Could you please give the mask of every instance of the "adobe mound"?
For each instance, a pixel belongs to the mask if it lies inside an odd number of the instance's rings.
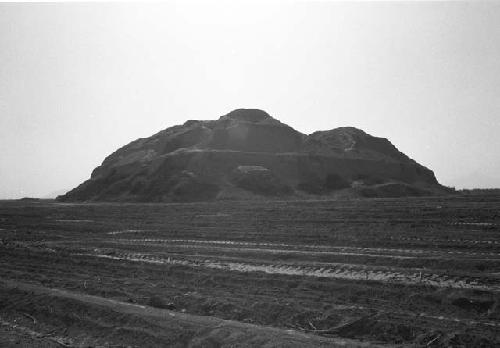
[[[239,166],[232,172],[232,181],[236,186],[249,191],[253,193],[268,196],[275,196],[284,195],[292,193],[292,189],[288,185],[284,183],[270,170],[261,166]]]
[[[403,183],[385,183],[382,184],[359,188],[359,193],[364,197],[389,197],[393,198],[411,196],[424,196],[432,194],[427,190]]]
[[[168,128],[148,138],[138,139],[119,149],[108,157],[92,173],[91,178],[64,195],[57,198],[61,201],[125,201],[170,202],[205,201],[227,198],[273,197],[309,198],[313,196],[328,196],[338,190],[352,190],[366,196],[387,196],[416,195],[445,192],[444,188],[438,183],[432,171],[420,165],[401,152],[386,139],[374,137],[357,128],[345,127],[305,135],[273,118],[264,111],[256,109],[237,109],[215,120],[206,121],[190,120],[181,125]]]

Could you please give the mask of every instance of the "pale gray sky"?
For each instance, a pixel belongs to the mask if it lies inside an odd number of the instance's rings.
[[[279,2],[179,2],[157,4],[77,3],[57,4],[0,4],[0,198],[43,195],[61,189],[74,187],[89,177],[91,172],[107,155],[128,142],[190,119],[215,119],[235,108],[251,107],[264,109],[277,118],[304,133],[344,126],[358,127],[375,136],[387,137],[403,152],[433,170],[441,183],[461,187],[500,187],[500,2],[444,2],[356,3],[283,1]]]

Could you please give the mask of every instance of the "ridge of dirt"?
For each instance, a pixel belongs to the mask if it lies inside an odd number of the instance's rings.
[[[218,346],[223,347],[257,346],[268,347],[377,347],[373,343],[356,341],[349,339],[329,338],[317,336],[292,330],[288,330],[245,323],[208,316],[200,316],[182,313],[169,310],[119,301],[112,299],[41,286],[12,280],[0,279],[0,290],[5,291],[24,293],[21,301],[18,297],[18,302],[29,302],[36,307],[42,304],[37,301],[46,301],[50,303],[52,299],[62,300],[75,306],[92,307],[99,307],[111,312],[118,318],[124,316],[134,316],[153,322],[156,326],[165,327],[176,327],[182,331],[182,342],[176,342],[181,344],[185,343],[190,347]],[[0,324],[13,328],[34,339],[40,339],[68,347],[80,347],[82,342],[74,339],[64,337],[48,335],[18,324],[11,324],[3,318]],[[36,320],[34,315],[22,312],[21,314],[33,320],[33,324],[36,325]],[[118,328],[114,327],[108,329],[109,335]],[[64,314],[55,312],[54,316]],[[184,337],[188,331],[190,337]],[[11,305],[16,309],[16,302]],[[150,346],[146,343],[140,347]],[[161,338],[161,333],[155,339]],[[107,346],[111,346],[108,341]]]

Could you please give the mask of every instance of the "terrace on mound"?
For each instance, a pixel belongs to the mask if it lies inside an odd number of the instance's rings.
[[[237,109],[215,120],[204,121],[192,120],[166,129],[148,138],[137,139],[109,156],[92,173],[91,178],[58,199],[62,201],[136,201],[169,202],[202,201],[224,199],[254,199],[275,197],[299,199],[320,196],[333,197],[338,195],[379,197],[390,196],[420,195],[447,192],[436,180],[432,171],[419,164],[401,152],[386,139],[374,137],[354,127],[342,127],[327,131],[320,131],[307,135],[301,133],[275,119],[264,111],[256,109]],[[248,168],[262,168],[252,171]]]

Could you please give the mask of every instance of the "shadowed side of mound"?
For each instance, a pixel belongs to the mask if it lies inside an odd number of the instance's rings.
[[[42,345],[44,337],[57,337],[60,342],[69,342],[71,346],[88,345],[118,345],[122,344],[145,347],[163,346],[196,347],[349,347],[368,347],[372,344],[346,339],[327,338],[293,331],[261,326],[216,318],[191,315],[94,296],[18,282],[2,280],[0,284],[0,304],[2,325],[10,325],[24,334],[29,333]]]

